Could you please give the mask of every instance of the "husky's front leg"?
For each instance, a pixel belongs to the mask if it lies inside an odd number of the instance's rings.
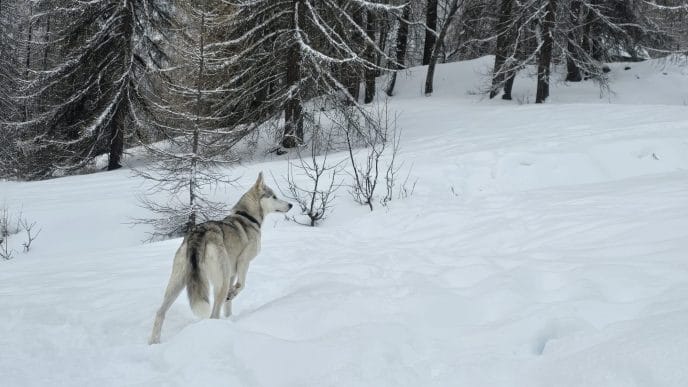
[[[231,303],[233,299],[237,297],[241,290],[245,287],[245,283],[248,269],[249,260],[240,260],[237,266],[237,275],[232,277],[230,283],[232,284],[229,289],[224,306],[225,308],[225,316],[227,317],[231,316]]]
[[[234,290],[234,284],[236,280],[236,275],[231,276],[229,291],[224,304],[224,313],[225,317],[230,317],[232,314],[232,301],[235,296],[236,296],[236,292]]]
[[[248,268],[250,260],[246,259],[243,259],[238,262],[237,269],[237,279],[232,288],[233,289],[229,292],[235,294],[232,298],[236,297],[245,286]]]

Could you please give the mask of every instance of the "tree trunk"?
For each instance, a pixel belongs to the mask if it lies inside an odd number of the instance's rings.
[[[357,103],[360,97],[361,71],[360,66],[348,64],[341,65],[342,77],[344,79],[347,90],[352,99],[349,103],[353,104]],[[355,23],[363,28],[363,16],[362,11],[359,9],[353,12],[351,17]],[[350,39],[352,39],[356,48],[362,47],[365,42],[357,34]]]
[[[124,144],[124,128],[128,113],[127,95],[120,94],[116,103],[115,112],[110,125],[108,162],[107,171],[114,170],[121,168],[121,159],[123,154]],[[133,37],[134,32],[133,27],[134,21],[132,17],[133,9],[130,8],[122,13],[127,19],[125,23],[125,31],[126,36]],[[130,46],[124,49],[127,50],[126,57],[133,57],[132,47]],[[47,46],[44,55],[44,61],[47,61]],[[127,3],[126,7],[132,7],[132,3]]]
[[[189,179],[189,209],[190,207],[189,218],[187,224],[186,231],[191,230],[196,224],[196,194],[195,190],[197,185],[196,177],[198,165],[198,157],[196,153],[198,151],[199,139],[199,128],[196,126],[193,133],[192,144],[192,151],[193,153],[190,167],[191,167]]]
[[[580,19],[580,13],[581,5],[580,0],[573,0],[570,5],[570,31],[568,35],[567,52],[567,71],[566,82],[580,82],[582,78],[580,69],[576,62],[576,47],[580,42],[580,37],[578,31]]]
[[[3,3],[2,0],[0,0],[0,18],[2,18],[3,6],[2,8]],[[1,58],[4,54],[2,49],[3,47],[3,45],[0,45],[0,56]]]
[[[509,45],[513,43],[509,31],[509,26],[512,21],[512,10],[514,0],[502,0],[500,6],[498,22],[496,26],[497,41],[496,43],[495,62],[493,70],[492,83],[489,98],[492,99],[497,95],[506,77],[504,66],[506,61]]]
[[[376,70],[371,68],[365,68],[365,92],[364,103],[367,104],[373,102],[375,95],[375,80]],[[375,38],[377,18],[375,16],[371,11],[368,11],[366,17],[366,31],[369,39],[374,42]],[[370,63],[375,63],[374,55],[375,55],[374,51],[372,47],[366,47],[366,58]]]
[[[126,112],[125,103],[120,99],[117,110],[113,119],[115,121],[113,125],[111,125],[111,129],[109,141],[109,153],[107,171],[114,170],[121,168],[121,158],[123,154],[124,144],[124,132],[123,127],[127,116]]]
[[[597,15],[588,8],[585,20],[582,41],[581,45],[582,49],[590,55],[594,59],[598,61],[602,59],[602,52],[598,41],[597,32],[595,26],[598,21]],[[598,0],[590,0],[590,7],[597,7],[599,2]],[[590,74],[585,74],[586,78]]]
[[[284,135],[282,145],[286,148],[294,148],[303,140],[303,123],[301,114],[302,112],[301,103],[299,95],[291,95],[287,100],[285,104],[285,122]],[[287,84],[290,88],[299,81],[301,55],[298,45],[293,45],[289,50],[287,65]]]
[[[48,68],[48,58],[50,45],[46,44],[44,49],[43,62],[43,69],[45,72]],[[46,30],[45,34],[46,38],[49,38],[51,23],[50,24],[51,21],[50,14],[47,14],[46,19]]]
[[[438,0],[428,0],[426,10],[426,25],[428,29],[433,31],[426,30],[425,36],[424,47],[424,51],[422,64],[427,66],[430,62],[435,44],[437,39],[436,36],[438,13]]]
[[[32,23],[33,15],[33,3],[29,1],[29,13],[28,26],[26,47],[25,70],[25,79],[28,79],[31,66],[31,58],[33,34],[33,27]],[[22,112],[24,122],[28,121],[29,117],[29,109],[28,102],[24,101]]]
[[[389,25],[388,21],[386,17],[377,19],[378,28],[379,27],[379,32],[378,47],[381,52],[385,52],[389,33]],[[378,67],[375,71],[375,76],[378,77],[382,75],[382,67],[383,55],[378,53],[376,56],[376,63]]]
[[[196,197],[195,189],[197,188],[198,160],[200,159],[199,150],[199,144],[201,128],[202,124],[200,120],[203,107],[203,89],[205,77],[205,16],[207,9],[207,0],[204,0],[200,24],[198,67],[196,86],[196,98],[194,130],[192,140],[192,152],[190,168],[189,193],[189,200],[190,212],[187,227],[187,231],[195,227],[197,220]]]
[[[552,55],[553,39],[552,35],[556,18],[557,0],[548,0],[546,12],[542,26],[542,39],[543,39],[538,57],[538,75],[536,99],[536,103],[544,103],[549,96],[550,76],[550,71]]]
[[[441,30],[432,52],[427,73],[425,87],[425,95],[428,96],[432,94],[433,90],[434,76],[437,60],[439,55],[440,49],[443,44],[446,34],[458,10],[459,4],[459,0],[453,0],[449,13]]]
[[[282,146],[286,148],[294,148],[303,141],[303,124],[301,100],[298,91],[296,95],[291,95],[285,103],[285,125]],[[301,68],[301,55],[299,46],[294,42],[289,49],[287,61],[286,78],[287,87],[292,87],[298,83],[300,76]],[[302,22],[302,13],[305,6],[302,0],[293,0],[293,11],[295,14],[295,18]],[[292,29],[295,33],[300,26],[297,25],[295,20]]]
[[[516,71],[511,71],[509,76],[504,85],[504,94],[502,95],[502,99],[507,100],[512,100],[512,90],[516,75]]]
[[[408,42],[408,30],[409,28],[408,21],[411,9],[409,2],[404,7],[401,19],[399,21],[400,24],[397,32],[396,43],[396,63],[393,67],[397,70],[402,69],[405,64],[405,60]],[[385,93],[389,96],[392,96],[394,91],[398,71],[396,71],[392,74],[390,82]]]

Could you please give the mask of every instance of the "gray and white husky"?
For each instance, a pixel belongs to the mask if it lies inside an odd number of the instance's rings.
[[[219,318],[223,302],[226,317],[231,315],[231,302],[245,286],[249,262],[259,253],[261,237],[261,225],[265,216],[272,212],[288,212],[293,205],[277,198],[273,190],[266,186],[261,171],[256,182],[241,198],[232,209],[231,214],[220,221],[209,221],[198,225],[186,235],[175,256],[171,276],[165,292],[163,302],[157,312],[149,344],[159,343],[162,326],[166,313],[183,288],[186,287],[190,305],[195,314],[201,317]],[[214,290],[213,308],[210,312],[209,295],[209,282]]]

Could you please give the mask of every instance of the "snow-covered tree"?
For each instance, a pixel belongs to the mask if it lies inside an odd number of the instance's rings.
[[[29,76],[27,65],[31,63],[31,47],[33,40],[33,32],[31,16],[33,9],[25,0],[0,0],[0,134],[0,177],[14,177],[18,175],[26,161],[22,156],[21,150],[18,146],[20,131],[12,124],[19,121],[27,114],[27,105],[17,99],[17,90],[25,79]]]
[[[256,126],[237,122],[232,115],[226,115],[221,112],[221,103],[235,91],[228,89],[227,80],[235,76],[227,65],[231,58],[224,46],[228,38],[225,26],[234,9],[221,1],[211,0],[181,0],[176,2],[176,17],[184,21],[166,44],[169,62],[150,77],[146,90],[149,107],[148,133],[155,141],[148,144],[149,138],[142,138],[142,143],[150,153],[153,164],[136,170],[139,174],[156,183],[151,195],[143,200],[145,206],[156,214],[155,218],[144,220],[155,227],[154,236],[166,236],[179,235],[192,227],[199,221],[218,217],[225,210],[224,203],[210,201],[203,189],[230,180],[217,167],[233,161],[232,146]],[[165,201],[153,200],[160,194],[166,196]]]
[[[19,30],[17,2],[10,0],[0,0],[0,125],[12,120],[18,111],[13,95],[18,83],[20,66],[17,60],[17,43],[19,36]]]
[[[33,22],[43,19],[54,20],[45,32],[42,45],[51,48],[51,54],[55,59],[45,68],[30,65],[31,74],[21,88],[21,102],[31,106],[30,112],[16,126],[22,133],[22,146],[27,153],[32,153],[35,163],[27,178],[39,178],[49,176],[57,169],[69,171],[83,167],[98,155],[105,153],[109,155],[108,169],[120,168],[126,134],[131,132],[133,110],[145,110],[146,103],[137,89],[149,67],[163,61],[163,53],[159,48],[162,30],[170,27],[169,6],[155,0],[130,0],[126,1],[98,0],[85,2],[74,0],[38,0],[30,2],[34,5]]]
[[[682,6],[660,6],[653,2],[642,0],[530,0],[524,1],[500,0],[492,6],[499,10],[493,36],[496,42],[495,59],[490,96],[495,96],[504,88],[504,98],[511,99],[510,91],[516,72],[525,65],[538,64],[538,82],[536,102],[544,102],[549,95],[550,67],[554,58],[561,58],[567,65],[566,81],[580,81],[584,79],[594,79],[604,88],[609,87],[602,62],[621,59],[632,60],[648,56],[651,52],[667,54],[675,40],[666,28],[663,18],[658,16],[663,11],[678,11]],[[666,3],[678,3],[673,0],[667,0]]]
[[[357,90],[365,70],[375,70],[380,68],[374,58],[379,55],[387,57],[380,49],[370,25],[378,15],[401,11],[399,6],[388,5],[385,1],[361,0],[292,0],[283,1],[261,0],[236,0],[231,2],[235,10],[230,28],[232,40],[223,43],[234,55],[227,65],[238,69],[237,75],[231,79],[227,87],[235,92],[226,100],[224,111],[226,115],[234,115],[240,122],[258,122],[279,117],[284,114],[284,129],[281,144],[288,149],[302,142],[304,135],[304,120],[308,114],[306,102],[317,96],[344,99],[350,104],[358,104]]]

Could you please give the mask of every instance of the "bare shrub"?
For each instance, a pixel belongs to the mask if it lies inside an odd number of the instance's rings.
[[[343,160],[337,163],[330,163],[328,159],[329,145],[332,141],[332,134],[330,130],[323,139],[321,130],[314,130],[310,143],[310,151],[305,156],[302,147],[297,147],[297,159],[289,161],[286,179],[287,186],[284,190],[278,183],[278,187],[284,196],[297,203],[303,215],[307,216],[308,222],[300,221],[295,215],[290,218],[297,223],[313,227],[323,220],[332,209],[332,203],[341,184],[337,177],[341,173]],[[308,182],[304,184],[299,182],[296,173],[300,177],[305,177]]]
[[[350,190],[350,194],[357,203],[368,206],[372,212],[376,196],[376,189],[383,178],[386,190],[384,195],[379,202],[385,207],[394,197],[394,189],[398,181],[398,177],[403,165],[397,163],[397,158],[400,148],[401,131],[397,125],[397,116],[390,117],[387,103],[377,104],[373,111],[360,114],[351,113],[345,116],[341,123],[336,123],[345,135],[347,149],[352,168],[353,183]],[[362,146],[365,153],[365,157],[357,157],[356,146]],[[407,186],[404,190],[405,197],[411,194],[413,190]],[[407,184],[410,176],[408,174],[403,184]]]
[[[10,238],[25,233],[25,239],[22,243],[24,253],[28,253],[34,240],[37,238],[42,229],[35,230],[37,222],[31,222],[24,217],[21,211],[14,217],[7,208],[3,207],[0,211],[0,259],[9,260],[13,258],[16,251],[10,247]]]
[[[380,201],[381,205],[386,206],[395,198],[394,188],[398,186],[398,191],[396,196],[400,199],[405,199],[411,196],[415,190],[417,179],[411,180],[412,165],[407,171],[403,181],[398,180],[403,176],[402,173],[404,162],[398,164],[397,159],[400,149],[401,130],[397,130],[396,121],[395,117],[394,129],[391,135],[391,154],[389,162],[386,164],[385,177],[384,175],[386,191],[385,195]]]

